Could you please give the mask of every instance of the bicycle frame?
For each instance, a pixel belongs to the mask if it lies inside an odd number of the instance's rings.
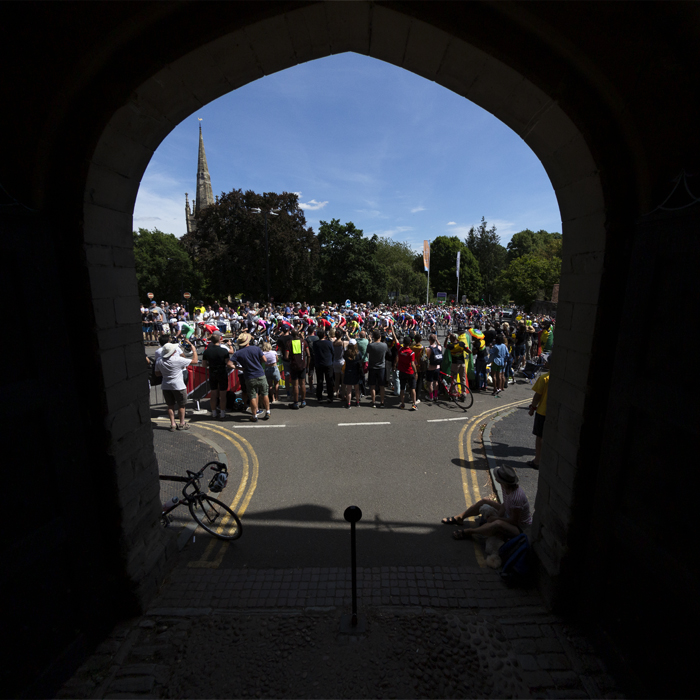
[[[169,475],[159,475],[159,479],[163,481],[172,481],[186,484],[182,489],[183,499],[169,507],[162,509],[162,515],[169,513],[180,505],[187,505],[192,501],[196,500],[196,497],[203,493],[199,485],[199,481],[203,478],[204,472],[210,465],[216,465],[211,467],[215,471],[228,473],[226,466],[222,463],[215,461],[211,461],[204,465],[199,472],[194,472],[187,470],[187,476]],[[188,494],[188,488],[195,490]]]

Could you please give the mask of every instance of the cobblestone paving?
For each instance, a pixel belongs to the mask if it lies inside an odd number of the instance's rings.
[[[263,570],[259,571],[191,570],[175,572],[146,616],[121,624],[57,695],[61,698],[202,698],[211,697],[278,698],[435,698],[448,697],[571,698],[625,697],[584,635],[544,609],[536,591],[508,590],[493,572],[433,567],[363,569],[358,574],[359,608],[367,623],[364,634],[340,634],[340,614],[349,612],[349,569]]]

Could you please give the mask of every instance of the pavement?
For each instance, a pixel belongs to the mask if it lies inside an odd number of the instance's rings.
[[[367,407],[348,412],[334,405],[284,412],[275,404],[271,423],[253,426],[240,414],[217,422],[193,413],[191,431],[170,433],[157,406],[154,411],[154,443],[162,473],[176,473],[214,458],[228,461],[235,498],[232,503],[243,521],[243,536],[232,544],[213,539],[184,519],[169,528],[181,547],[177,562],[144,615],[120,624],[57,695],[62,698],[374,698],[509,697],[528,698],[616,698],[635,693],[626,680],[614,676],[584,630],[547,610],[535,588],[508,588],[485,563],[482,546],[453,540],[438,518],[461,511],[457,496],[468,501],[497,493],[489,471],[501,463],[514,465],[534,507],[537,473],[523,465],[535,453],[530,419],[524,408],[532,395],[528,382],[511,385],[500,399],[478,394],[468,416],[457,407],[420,404],[418,412],[400,411],[392,399],[384,411]],[[348,526],[342,516],[344,506],[361,502],[366,514],[357,527],[358,553],[357,585],[358,627],[347,624],[352,605]],[[460,458],[449,459],[458,436]]]

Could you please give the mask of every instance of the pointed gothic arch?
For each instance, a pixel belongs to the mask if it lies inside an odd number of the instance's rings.
[[[91,260],[93,250],[122,245],[131,237],[131,215],[142,174],[156,147],[178,122],[212,100],[251,81],[303,62],[343,51],[353,51],[395,64],[433,81],[478,104],[517,132],[541,160],[552,182],[561,212],[564,240],[555,372],[550,391],[550,412],[554,428],[545,441],[546,468],[542,471],[536,511],[537,551],[549,575],[556,577],[566,556],[577,469],[576,455],[580,444],[587,398],[590,355],[605,247],[605,204],[598,168],[581,132],[553,99],[506,64],[451,34],[388,8],[361,2],[345,4],[316,4],[287,12],[247,27],[206,44],[170,64],[136,89],[127,103],[113,115],[94,152],[88,173],[84,211],[86,249]],[[94,302],[113,296],[118,280],[129,276],[127,296],[137,308],[132,272],[94,264]],[[145,430],[148,419],[132,405],[113,412],[109,421],[112,442],[120,442],[132,432]],[[124,367],[126,377],[105,389],[108,396],[122,390],[121,382],[138,370],[127,357]],[[153,479],[152,472],[141,471],[133,479]],[[123,323],[113,323],[107,330],[126,329]],[[138,503],[140,511],[149,504],[155,518],[155,504]],[[570,332],[572,317],[577,317],[575,334]],[[111,358],[114,348],[104,348],[105,356]]]

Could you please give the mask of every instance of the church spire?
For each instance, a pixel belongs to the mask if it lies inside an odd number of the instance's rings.
[[[211,184],[203,141],[201,123],[199,126],[199,147],[197,177],[197,192],[196,199],[194,203],[194,212],[195,216],[214,203],[214,199]]]

